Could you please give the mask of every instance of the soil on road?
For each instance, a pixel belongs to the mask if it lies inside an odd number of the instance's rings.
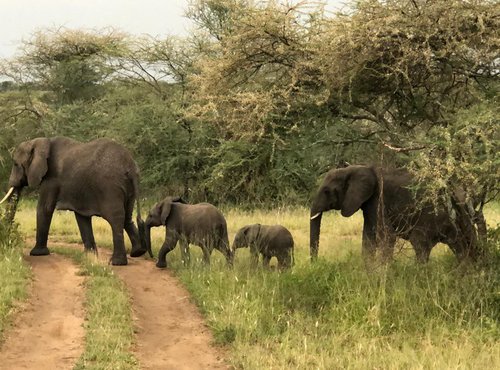
[[[173,369],[177,370],[216,369],[229,369],[228,365],[224,363],[223,354],[220,350],[212,346],[213,338],[196,306],[192,303],[188,292],[173,275],[170,271],[156,268],[154,262],[140,258],[129,258],[127,266],[114,266],[113,270],[125,283],[131,295],[135,323],[137,332],[135,354],[139,361],[142,369]],[[110,251],[100,249],[100,256],[105,255],[109,259]]]
[[[30,297],[21,307],[6,335],[6,339],[0,348],[0,369],[16,370],[21,369],[72,369],[82,352],[84,344],[84,331],[83,327],[84,317],[83,303],[84,293],[82,285],[84,278],[77,275],[79,269],[69,259],[55,254],[37,257],[27,256],[26,259],[32,268],[33,278]]]
[[[191,302],[189,293],[170,271],[157,269],[153,261],[140,258],[129,258],[127,266],[113,266],[113,270],[126,286],[131,298],[136,337],[132,351],[138,360],[141,369],[183,370],[210,369],[231,369],[224,361],[224,352],[212,345],[213,337],[196,306]],[[6,334],[6,340],[0,348],[0,369],[71,369],[83,351],[84,343],[83,277],[77,275],[78,269],[69,259],[56,254],[50,256],[32,257],[27,255],[26,260],[31,265],[34,276],[30,297],[16,316],[12,326]],[[109,261],[111,251],[99,248],[99,258],[103,264]],[[70,243],[52,242],[51,245],[84,249],[81,245]]]

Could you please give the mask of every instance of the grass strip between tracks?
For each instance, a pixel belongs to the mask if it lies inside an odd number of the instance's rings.
[[[134,336],[129,297],[123,284],[110,268],[97,261],[95,257],[72,248],[54,247],[52,251],[72,258],[81,268],[81,274],[87,277],[85,284],[86,292],[85,306],[86,314],[85,330],[85,349],[74,369],[139,369],[138,362],[130,351]]]

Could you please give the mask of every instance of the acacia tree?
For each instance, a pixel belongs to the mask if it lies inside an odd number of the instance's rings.
[[[111,29],[98,31],[73,30],[63,29],[46,29],[37,31],[28,39],[23,42],[19,49],[19,56],[3,63],[2,72],[18,84],[27,87],[34,86],[54,94],[54,101],[60,104],[72,103],[77,100],[96,98],[102,91],[102,85],[115,71],[113,60],[117,58],[126,51],[127,47],[126,35]]]
[[[476,222],[485,201],[497,195],[500,172],[498,127],[499,17],[500,6],[497,1],[479,0],[356,0],[348,12],[331,16],[313,2],[292,3],[212,0],[196,2],[204,11],[199,23],[210,31],[213,25],[230,25],[225,32],[218,29],[214,42],[217,52],[200,60],[198,65],[200,72],[191,78],[196,104],[192,105],[191,113],[225,127],[236,136],[257,138],[267,135],[280,136],[282,132],[277,127],[308,129],[310,115],[319,112],[337,127],[340,141],[368,141],[377,143],[380,155],[391,156],[414,172],[415,176],[426,195],[421,202],[449,207],[451,218],[460,212],[469,224]],[[223,22],[213,21],[218,14],[224,14]]]

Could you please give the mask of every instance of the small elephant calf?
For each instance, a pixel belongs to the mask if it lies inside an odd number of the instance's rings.
[[[281,270],[291,267],[293,263],[293,257],[294,241],[292,236],[288,229],[280,225],[268,225],[255,224],[242,227],[237,233],[234,240],[232,248],[234,254],[237,248],[250,247],[250,251],[252,258],[252,266],[258,265],[259,253],[263,255],[263,263],[264,267],[269,267],[269,262],[272,257],[276,257],[278,261],[278,268]]]
[[[148,248],[151,248],[151,243],[150,228],[163,225],[166,225],[166,235],[165,240],[160,250],[156,267],[163,268],[167,266],[166,255],[176,247],[178,241],[180,241],[181,247],[182,257],[185,264],[189,264],[190,260],[189,248],[189,244],[194,244],[200,246],[203,252],[203,259],[206,264],[210,264],[210,257],[211,253],[214,248],[218,250],[226,257],[228,264],[232,265],[233,255],[229,245],[226,221],[221,212],[214,206],[208,203],[190,204],[186,204],[180,197],[168,197],[155,205],[150,211],[145,223]]]

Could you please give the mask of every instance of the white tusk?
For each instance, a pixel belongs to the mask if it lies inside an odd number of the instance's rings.
[[[0,204],[4,202],[4,201],[8,199],[14,190],[14,187],[11,187],[5,196],[0,202]]]
[[[317,213],[313,216],[309,219],[312,220],[313,220],[318,217],[323,213],[319,212]]]

